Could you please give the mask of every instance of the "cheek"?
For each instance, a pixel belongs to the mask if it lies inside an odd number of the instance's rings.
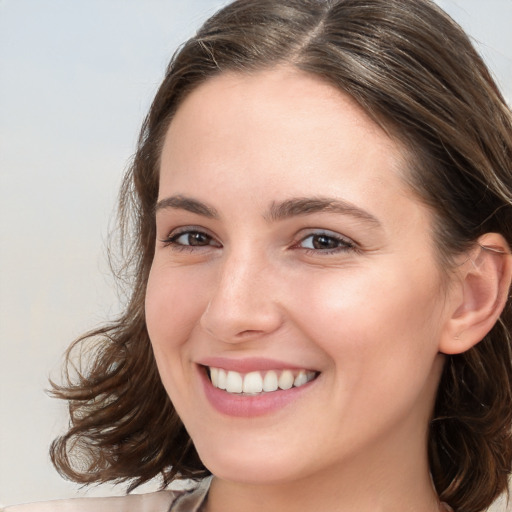
[[[419,364],[427,372],[436,354],[441,322],[440,293],[435,271],[421,273],[398,264],[398,266],[383,266],[380,271],[355,269],[320,275],[301,283],[300,292],[301,300],[297,302],[296,320],[313,341],[329,355],[334,364],[346,370],[350,366],[358,369],[357,375],[379,374],[384,379],[383,370],[394,368],[390,373],[391,379],[394,370],[416,372]]]
[[[156,360],[162,380],[168,389],[172,386],[171,381],[181,375],[184,367],[190,359],[188,353],[190,348],[187,342],[190,338],[191,333],[197,326],[204,310],[206,297],[202,286],[203,278],[195,272],[189,275],[181,270],[177,271],[155,262],[152,267],[148,281],[145,304],[146,324]]]
[[[176,271],[161,264],[154,263],[151,269],[148,281],[145,304],[146,321],[151,341],[155,345],[165,344],[176,345],[186,341],[186,336],[199,320],[204,308],[203,302],[206,297],[203,277],[197,272],[188,273],[181,270]]]
[[[201,279],[169,267],[156,261],[152,266],[148,281],[145,304],[146,323],[160,377],[165,388],[178,413],[182,417],[187,417],[190,413],[189,408],[192,400],[189,394],[192,388],[191,379],[193,375],[190,371],[190,338],[192,332],[199,323],[203,309],[203,304],[200,284]]]
[[[300,316],[301,328],[328,357],[333,370],[325,373],[330,380],[333,401],[344,411],[350,410],[354,422],[354,432],[362,430],[357,418],[374,418],[370,423],[379,421],[388,422],[390,426],[399,418],[406,418],[422,404],[419,417],[424,418],[428,416],[439,378],[437,339],[439,314],[438,293],[434,286],[421,279],[413,282],[413,275],[406,277],[402,271],[403,280],[398,281],[394,278],[398,274],[391,272],[386,276],[368,273],[364,278],[345,275],[343,279],[319,279],[304,288],[304,304]]]

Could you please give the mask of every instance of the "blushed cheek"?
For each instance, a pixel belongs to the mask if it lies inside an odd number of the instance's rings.
[[[377,313],[372,302],[372,288],[371,283],[359,280],[349,273],[338,270],[321,276],[314,276],[310,279],[301,282],[301,286],[295,290],[295,295],[301,299],[296,301],[298,314],[295,315],[304,330],[311,333],[314,340],[318,343],[331,343],[338,347],[342,344],[358,343],[360,340],[355,339],[362,333],[369,317],[375,317]]]
[[[161,340],[161,336],[164,331],[166,322],[167,315],[165,315],[165,295],[163,287],[164,285],[159,279],[158,273],[157,273],[152,266],[149,277],[146,291],[145,304],[145,309],[146,325],[151,342],[153,346],[160,344]]]
[[[439,292],[435,283],[421,284],[418,276],[411,272],[407,275],[403,268],[394,272],[388,271],[387,275],[358,271],[338,271],[301,282],[301,287],[295,291],[301,297],[296,303],[297,312],[295,316],[301,327],[317,345],[330,355],[338,364],[356,364],[364,360],[369,364],[373,361],[414,357],[406,352],[416,351],[420,357],[424,350],[433,350],[425,345],[434,344],[437,334]]]
[[[200,316],[200,305],[199,294],[193,292],[197,284],[181,277],[179,272],[171,272],[166,268],[153,267],[150,273],[146,295],[145,307],[147,328],[153,346],[163,345],[175,346],[185,342],[190,331],[198,320]]]
[[[188,338],[184,322],[186,315],[183,315],[183,307],[187,306],[187,302],[179,300],[175,289],[170,280],[156,269],[152,269],[148,282],[145,305],[146,321],[148,332],[161,380],[169,396],[176,395],[175,391],[183,380],[183,365],[182,348]]]

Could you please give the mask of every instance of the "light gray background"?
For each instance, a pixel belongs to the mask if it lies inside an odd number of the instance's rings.
[[[77,485],[63,481],[51,467],[47,453],[49,442],[66,427],[65,407],[44,395],[49,375],[59,376],[62,353],[73,338],[105,320],[116,311],[117,301],[105,256],[105,244],[121,176],[133,152],[138,130],[173,50],[197,28],[201,22],[225,2],[220,0],[0,0],[0,504],[84,495]],[[512,0],[438,0],[440,4],[472,34],[508,99],[512,101]],[[122,489],[100,488],[87,491],[91,495],[122,494]]]

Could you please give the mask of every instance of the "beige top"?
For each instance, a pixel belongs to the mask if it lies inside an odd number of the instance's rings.
[[[120,497],[98,498],[79,498],[13,506],[0,510],[0,512],[200,512],[205,501],[211,481],[211,477],[201,481],[198,486],[188,491],[163,491],[139,495],[131,495]],[[454,512],[448,505],[442,504],[442,508],[448,512]]]
[[[209,488],[211,478],[206,478],[200,482],[198,486],[189,491],[166,491],[137,495],[133,494],[121,497],[95,498],[78,498],[11,506],[7,507],[0,512],[200,512]]]

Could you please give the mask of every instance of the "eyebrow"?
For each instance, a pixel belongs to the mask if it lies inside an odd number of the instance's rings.
[[[318,197],[312,198],[294,198],[278,203],[272,203],[268,217],[270,220],[275,221],[299,215],[306,215],[319,212],[336,213],[350,216],[380,228],[381,224],[375,216],[351,203],[337,198]]]
[[[292,217],[324,212],[348,215],[378,227],[382,226],[377,218],[365,210],[360,208],[349,202],[336,198],[320,197],[306,198],[308,197],[291,198],[281,202],[273,202],[264,218],[269,221],[274,222]],[[165,198],[157,202],[155,209],[155,214],[158,210],[167,209],[182,209],[212,219],[217,219],[221,216],[215,208],[195,199],[181,195],[176,195]]]
[[[209,218],[216,219],[220,217],[216,209],[198,200],[180,195],[176,195],[165,198],[157,202],[155,206],[155,214],[158,210],[165,209],[181,209]]]

